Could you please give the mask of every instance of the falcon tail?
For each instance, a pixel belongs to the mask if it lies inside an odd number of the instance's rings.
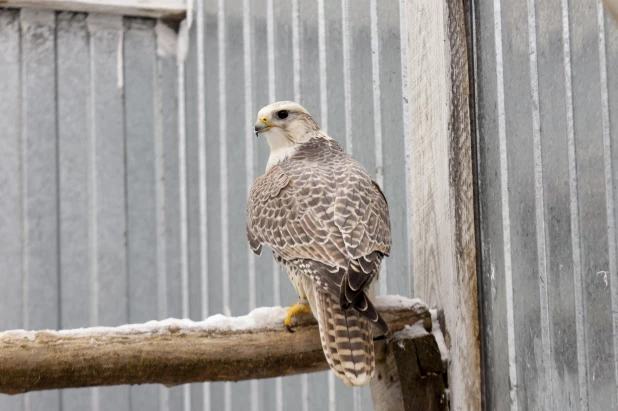
[[[367,384],[372,378],[375,367],[375,361],[372,329],[372,325],[354,309],[342,310],[339,303],[339,299],[314,287],[315,305],[312,309],[319,323],[322,346],[328,363],[336,375],[348,386],[361,386]]]

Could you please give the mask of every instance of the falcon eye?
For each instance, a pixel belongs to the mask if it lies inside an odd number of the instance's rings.
[[[277,115],[279,119],[283,119],[287,118],[289,113],[288,112],[287,110],[282,110],[278,112]]]

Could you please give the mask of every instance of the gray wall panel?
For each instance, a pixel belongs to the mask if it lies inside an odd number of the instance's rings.
[[[573,276],[565,276],[561,272],[572,272],[573,266],[570,224],[563,223],[570,220],[567,139],[565,92],[564,76],[556,76],[556,70],[564,71],[563,50],[555,45],[561,43],[562,35],[562,25],[559,1],[536,4],[536,36],[538,84],[543,86],[538,89],[539,99],[540,127],[542,162],[544,202],[545,206],[544,215],[546,246],[546,267],[548,283],[554,284],[548,290],[548,297],[551,302],[549,313],[551,344],[550,372],[552,380],[551,398],[553,407],[563,409],[579,400],[579,389],[577,359],[577,342]]]
[[[89,43],[85,14],[61,13],[57,18],[57,34],[56,53],[57,75],[59,190],[60,269],[62,274],[60,293],[60,327],[65,328],[76,328],[88,326],[90,322],[90,276],[86,274],[90,271],[90,219],[88,190],[89,182],[89,110],[90,96],[89,89],[83,86],[90,84]],[[72,409],[88,409],[92,403],[91,390],[86,389],[61,391],[63,408]]]
[[[157,182],[161,189],[162,203],[158,207],[159,221],[164,220],[158,236],[164,243],[164,268],[159,267],[160,276],[159,281],[159,318],[183,318],[181,220],[179,148],[178,99],[178,73],[175,49],[170,49],[166,46],[177,47],[176,42],[168,43],[170,38],[175,39],[176,33],[170,28],[159,22],[157,26],[157,98],[156,119],[160,136],[160,147],[156,154],[162,168],[157,176]],[[183,386],[170,388],[161,387],[163,398],[162,411],[183,410],[185,403]]]
[[[614,409],[616,404],[616,342],[615,312],[615,243],[615,155],[612,151],[611,127],[617,113],[610,109],[612,58],[616,53],[616,44],[607,40],[617,23],[606,18],[601,3],[593,0],[582,2],[539,0],[515,5],[497,0],[476,6],[476,43],[475,48],[477,87],[478,159],[483,276],[482,294],[485,350],[486,409]],[[505,295],[505,309],[496,309],[496,296]]]
[[[343,26],[341,1],[319,1],[324,11],[322,20],[324,35],[324,63],[325,69],[323,73],[326,78],[320,80],[326,83],[326,99],[322,103],[322,109],[324,113],[321,126],[332,137],[336,139],[345,149],[346,137],[345,104],[344,77]]]
[[[206,265],[205,256],[200,255],[201,244],[203,240],[200,235],[201,218],[200,213],[200,197],[199,188],[200,184],[198,130],[199,115],[198,106],[198,58],[202,54],[198,54],[197,33],[198,33],[196,22],[190,28],[187,54],[184,66],[185,84],[184,97],[185,95],[184,110],[186,141],[185,153],[186,169],[186,179],[187,229],[188,279],[188,316],[192,319],[198,319],[203,317],[202,294],[202,267]],[[189,404],[192,410],[204,410],[204,384],[191,384]]]
[[[23,106],[22,173],[25,197],[24,246],[25,259],[24,272],[25,317],[24,326],[31,329],[56,328],[60,326],[59,310],[58,227],[57,141],[55,71],[55,13],[46,11],[30,11],[22,10],[21,15],[22,39],[22,90]],[[60,409],[59,391],[30,393],[26,397],[26,404],[32,411]]]
[[[581,271],[584,330],[588,367],[587,378],[589,409],[610,409],[617,404],[614,355],[612,339],[617,337],[613,334],[609,275],[607,217],[604,166],[604,151],[598,40],[599,32],[596,1],[584,2],[569,2],[569,15],[570,19],[573,115],[573,130],[575,139],[577,178],[578,189],[576,199],[579,204],[579,235],[581,243]]]
[[[367,0],[358,1],[342,0],[342,18],[344,65],[344,89],[346,93],[345,103],[346,139],[346,151],[353,155],[355,159],[362,163],[372,176],[376,177],[375,113],[374,98],[378,98],[374,92],[373,59],[373,54],[376,50],[372,47],[371,16],[371,2]],[[352,392],[354,410],[364,409],[361,391],[370,389],[367,387],[351,389],[341,387],[337,389],[337,395],[343,399]]]
[[[343,4],[344,46],[344,83],[348,95],[346,99],[346,121],[350,128],[346,130],[346,136],[347,146],[351,143],[351,147],[346,146],[346,151],[350,153],[365,166],[372,176],[376,175],[375,163],[375,140],[374,120],[372,54],[370,4],[370,0],[356,1],[343,0]],[[346,66],[346,56],[348,61]]]
[[[612,45],[618,44],[618,25],[609,13],[605,12],[603,16],[604,20],[602,35],[604,34],[604,46],[601,50],[601,55],[605,57],[605,64],[600,71],[606,75],[600,79],[606,83],[602,85],[602,96],[605,88],[608,98],[604,101],[606,121],[604,121],[604,130],[606,145],[605,152],[606,164],[608,159],[618,159],[618,120],[615,115],[609,115],[618,111],[618,71],[610,68],[618,67],[618,47]],[[617,259],[618,249],[618,228],[617,224],[618,216],[618,165],[614,161],[609,161],[610,167],[606,167],[606,179],[609,183],[608,196],[608,201],[609,255],[609,260],[611,291],[611,296],[613,319],[612,323],[614,336],[613,342],[614,360],[614,379],[618,381],[618,332],[618,263]],[[600,63],[603,64],[603,58]]]
[[[219,15],[219,0],[204,0],[202,8],[203,23],[197,22],[199,31],[200,24],[205,24],[203,45],[198,57],[205,67],[202,87],[199,92],[205,104],[200,110],[205,122],[201,129],[200,134],[204,133],[205,145],[200,151],[205,150],[206,166],[206,196],[208,229],[207,240],[208,272],[213,274],[208,277],[206,293],[208,294],[208,314],[226,313],[226,298],[229,311],[229,292],[229,258],[229,254],[225,250],[229,249],[229,241],[227,199],[222,197],[222,187],[227,188],[227,178],[223,170],[225,163],[222,153],[227,152],[225,129],[227,125],[226,120],[223,116],[226,101],[222,95],[225,91],[225,62],[221,53],[225,53],[225,48],[219,48],[223,41],[220,36],[225,34],[225,14]],[[210,387],[210,398],[208,406],[212,410],[225,409],[227,391],[231,388],[224,383],[212,383]],[[224,211],[224,201],[227,207]]]
[[[319,12],[318,7],[321,6],[318,2],[309,0],[299,0],[298,10],[301,17],[299,17],[299,49],[298,54],[300,66],[299,74],[300,92],[300,102],[312,115],[316,122],[322,124],[320,108],[321,97],[320,78],[322,74],[320,70],[319,43]]]
[[[126,140],[127,203],[127,227],[129,302],[129,323],[145,322],[158,316],[158,298],[152,298],[158,295],[157,244],[159,239],[157,235],[158,227],[157,209],[159,206],[157,196],[155,136],[155,96],[156,70],[154,24],[153,20],[125,19],[126,28],[124,46],[125,116]],[[150,385],[130,388],[131,410],[156,408],[159,402],[158,387]]]
[[[374,41],[379,50],[374,50],[374,58],[377,58],[379,73],[374,73],[374,82],[379,81],[379,98],[382,154],[381,163],[382,171],[376,169],[376,174],[382,177],[381,184],[389,202],[389,206],[393,243],[390,256],[386,263],[386,276],[376,288],[378,294],[406,293],[412,286],[408,259],[412,252],[407,240],[406,175],[406,153],[404,145],[404,127],[402,119],[403,112],[401,40],[399,0],[378,1],[376,0],[371,3],[376,12],[375,33],[378,37]]]
[[[494,2],[489,0],[475,3],[476,13],[476,77],[478,85],[476,95],[478,127],[477,153],[478,163],[484,165],[478,168],[478,190],[487,193],[488,201],[480,200],[479,209],[480,234],[482,238],[491,238],[492,242],[484,241],[482,245],[482,298],[484,353],[483,351],[485,386],[485,406],[487,410],[510,409],[510,401],[508,344],[507,340],[505,266],[502,208],[500,179],[496,177],[500,169],[499,126],[498,122],[500,98],[497,91],[498,83],[496,35],[494,31],[495,15]]]
[[[321,17],[318,9],[324,5],[313,0],[299,0],[299,15],[303,17],[299,19],[299,49],[298,53],[300,60],[300,102],[312,115],[318,124],[323,124],[323,112],[321,104],[325,91],[321,84],[322,71],[320,65],[320,33],[319,26]],[[327,373],[322,372],[307,375],[306,389],[309,394],[306,403],[302,403],[310,410],[327,410],[329,398],[329,382]]]
[[[294,47],[293,18],[294,8],[299,6],[297,1],[281,0],[273,0],[274,6],[273,26],[274,34],[273,50],[274,60],[274,101],[295,100],[298,89],[294,82],[298,80],[294,74],[299,62],[294,60]],[[303,391],[302,383],[300,375],[281,378],[283,402],[283,410],[302,405]],[[296,302],[298,298],[285,272],[281,270],[279,275],[280,295],[280,305],[287,306]],[[258,142],[262,144],[267,143],[263,140]],[[265,256],[271,253],[264,253]]]
[[[260,259],[251,255],[246,245],[244,222],[246,198],[252,180],[263,173],[269,152],[266,142],[250,133],[258,109],[276,100],[300,100],[333,137],[359,151],[357,156],[392,195],[393,227],[405,227],[405,174],[396,171],[406,163],[403,148],[401,61],[398,3],[394,0],[383,7],[369,0],[357,7],[350,2],[196,0],[189,29],[186,59],[176,64],[175,32],[160,22],[92,14],[24,13],[46,32],[40,38],[20,29],[17,11],[0,13],[7,23],[0,28],[2,72],[11,83],[0,81],[14,101],[0,119],[14,138],[3,148],[3,167],[14,174],[1,209],[17,226],[3,226],[14,239],[28,233],[0,263],[14,267],[26,261],[25,279],[37,278],[37,284],[16,277],[10,299],[1,308],[19,312],[5,328],[26,326],[43,327],[32,318],[47,316],[52,328],[120,324],[174,316],[198,320],[218,312],[240,316],[256,306],[287,305],[298,299],[285,275],[273,262],[269,249]],[[212,410],[371,409],[369,390],[349,390],[329,372],[237,384],[192,384],[190,388],[120,387],[64,391],[62,409],[90,408],[127,410],[144,408]],[[400,239],[389,267],[389,287],[409,290],[405,229],[394,236]],[[22,133],[18,119],[23,106],[25,119],[37,130],[59,131],[32,150],[19,139],[42,139],[45,134]],[[48,397],[60,405],[57,392],[29,395],[31,407]],[[36,300],[47,305],[43,312],[30,297],[34,287],[42,294],[43,286],[50,297]],[[45,183],[45,190],[22,192],[21,183]],[[36,277],[44,271],[52,273],[52,287]],[[31,247],[44,236],[50,237],[45,250]],[[29,224],[35,209],[41,223],[34,228]],[[16,78],[24,79],[25,104],[20,103],[22,92]],[[34,65],[33,59],[49,59],[52,64]],[[27,90],[40,84],[36,100]],[[20,406],[24,396],[9,401]]]
[[[272,11],[268,7],[270,0],[251,1],[251,13],[253,17],[252,54],[252,78],[253,112],[249,119],[252,128],[255,121],[258,110],[270,102],[274,93],[275,77],[270,75],[271,69],[274,75],[274,60],[269,60],[274,51],[269,42],[269,31],[273,33]],[[281,304],[279,299],[278,284],[274,282],[274,275],[279,276],[278,271],[269,250],[264,250],[261,256],[255,258],[256,281],[255,300],[257,307],[277,305]],[[258,410],[277,410],[277,379],[258,380]],[[269,152],[268,145],[253,135],[254,140],[254,176],[263,175],[268,158]],[[278,287],[275,294],[275,285]]]
[[[263,173],[269,152],[266,142],[250,135],[256,112],[275,100],[297,100],[375,176],[389,198],[394,244],[377,293],[411,294],[409,228],[405,169],[411,155],[404,145],[404,95],[400,1],[196,0],[188,36],[188,56],[177,65],[174,30],[153,21],[68,13],[0,10],[0,191],[0,280],[0,328],[49,328],[120,324],[172,316],[198,320],[216,313],[241,315],[256,306],[287,305],[297,300],[290,282],[273,262],[269,249],[259,259],[248,252],[244,230],[245,201],[251,180]],[[481,297],[486,409],[612,409],[617,402],[618,356],[617,191],[618,125],[618,25],[596,0],[530,0],[518,3],[495,0],[474,1],[474,47],[481,274]],[[198,384],[170,389],[153,386],[98,388],[0,398],[1,409],[204,410],[371,410],[369,390],[351,390],[327,372],[236,384]]]
[[[226,179],[221,185],[221,190],[225,192],[226,205],[222,202],[222,207],[227,207],[227,226],[221,226],[228,231],[226,250],[221,257],[228,258],[227,269],[229,277],[224,284],[223,294],[225,311],[232,315],[242,315],[249,311],[249,252],[240,246],[246,239],[245,217],[247,196],[248,192],[246,152],[252,149],[245,144],[247,135],[251,136],[252,121],[239,116],[245,116],[245,90],[244,49],[243,0],[227,0],[224,7],[225,29],[224,35],[226,51],[224,60],[225,86],[225,106],[221,107],[221,122],[226,124],[225,132],[220,134],[221,144],[225,144],[225,167],[220,168]],[[249,410],[252,401],[249,382],[228,383],[226,389],[230,390],[231,410]]]
[[[0,277],[4,283],[0,289],[0,329],[8,329],[23,328],[22,278],[23,274],[23,215],[21,169],[21,135],[20,114],[21,103],[20,80],[20,31],[19,12],[12,10],[0,10],[0,96],[0,129],[5,131],[0,134],[0,202],[0,252]],[[1,395],[0,400],[0,409],[21,409],[24,397]]]
[[[543,386],[541,349],[539,281],[536,235],[535,192],[529,188],[535,187],[532,109],[530,71],[525,69],[529,59],[528,44],[527,16],[526,9],[513,3],[505,3],[502,8],[503,74],[508,81],[504,84],[505,132],[506,146],[500,147],[506,154],[506,164],[508,168],[509,197],[510,251],[513,289],[518,291],[513,295],[515,352],[517,363],[518,401],[521,407],[531,409],[539,409],[545,391]]]
[[[91,122],[89,140],[90,183],[89,188],[92,250],[90,275],[92,288],[90,292],[91,306],[91,325],[120,325],[128,322],[128,293],[126,237],[127,233],[124,106],[123,69],[117,62],[122,61],[123,45],[123,25],[121,17],[109,17],[90,14],[88,18],[90,41],[90,74]],[[96,389],[93,399],[102,410],[129,410],[129,387],[102,387]]]

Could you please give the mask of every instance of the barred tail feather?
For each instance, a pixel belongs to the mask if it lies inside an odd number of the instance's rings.
[[[361,386],[367,384],[372,378],[375,367],[375,359],[371,324],[354,309],[343,311],[339,304],[339,299],[314,288],[314,303],[312,309],[318,320],[322,345],[326,358],[331,368],[340,379],[348,386]]]
[[[372,303],[369,297],[364,293],[362,293],[355,299],[353,307],[358,313],[368,321],[378,327],[383,334],[385,338],[389,339],[391,335],[388,325]],[[353,310],[347,310],[350,311],[355,311]]]

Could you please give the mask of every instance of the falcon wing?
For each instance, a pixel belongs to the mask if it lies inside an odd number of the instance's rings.
[[[358,260],[377,251],[388,256],[391,244],[390,223],[387,203],[380,189],[360,164],[340,150],[308,148],[296,154],[293,160],[272,168],[254,183],[249,197],[247,213],[247,235],[251,248],[258,254],[264,244],[287,260],[300,259],[311,259],[328,265],[347,268],[351,260]],[[363,280],[354,281],[349,282],[355,288],[367,282]]]

